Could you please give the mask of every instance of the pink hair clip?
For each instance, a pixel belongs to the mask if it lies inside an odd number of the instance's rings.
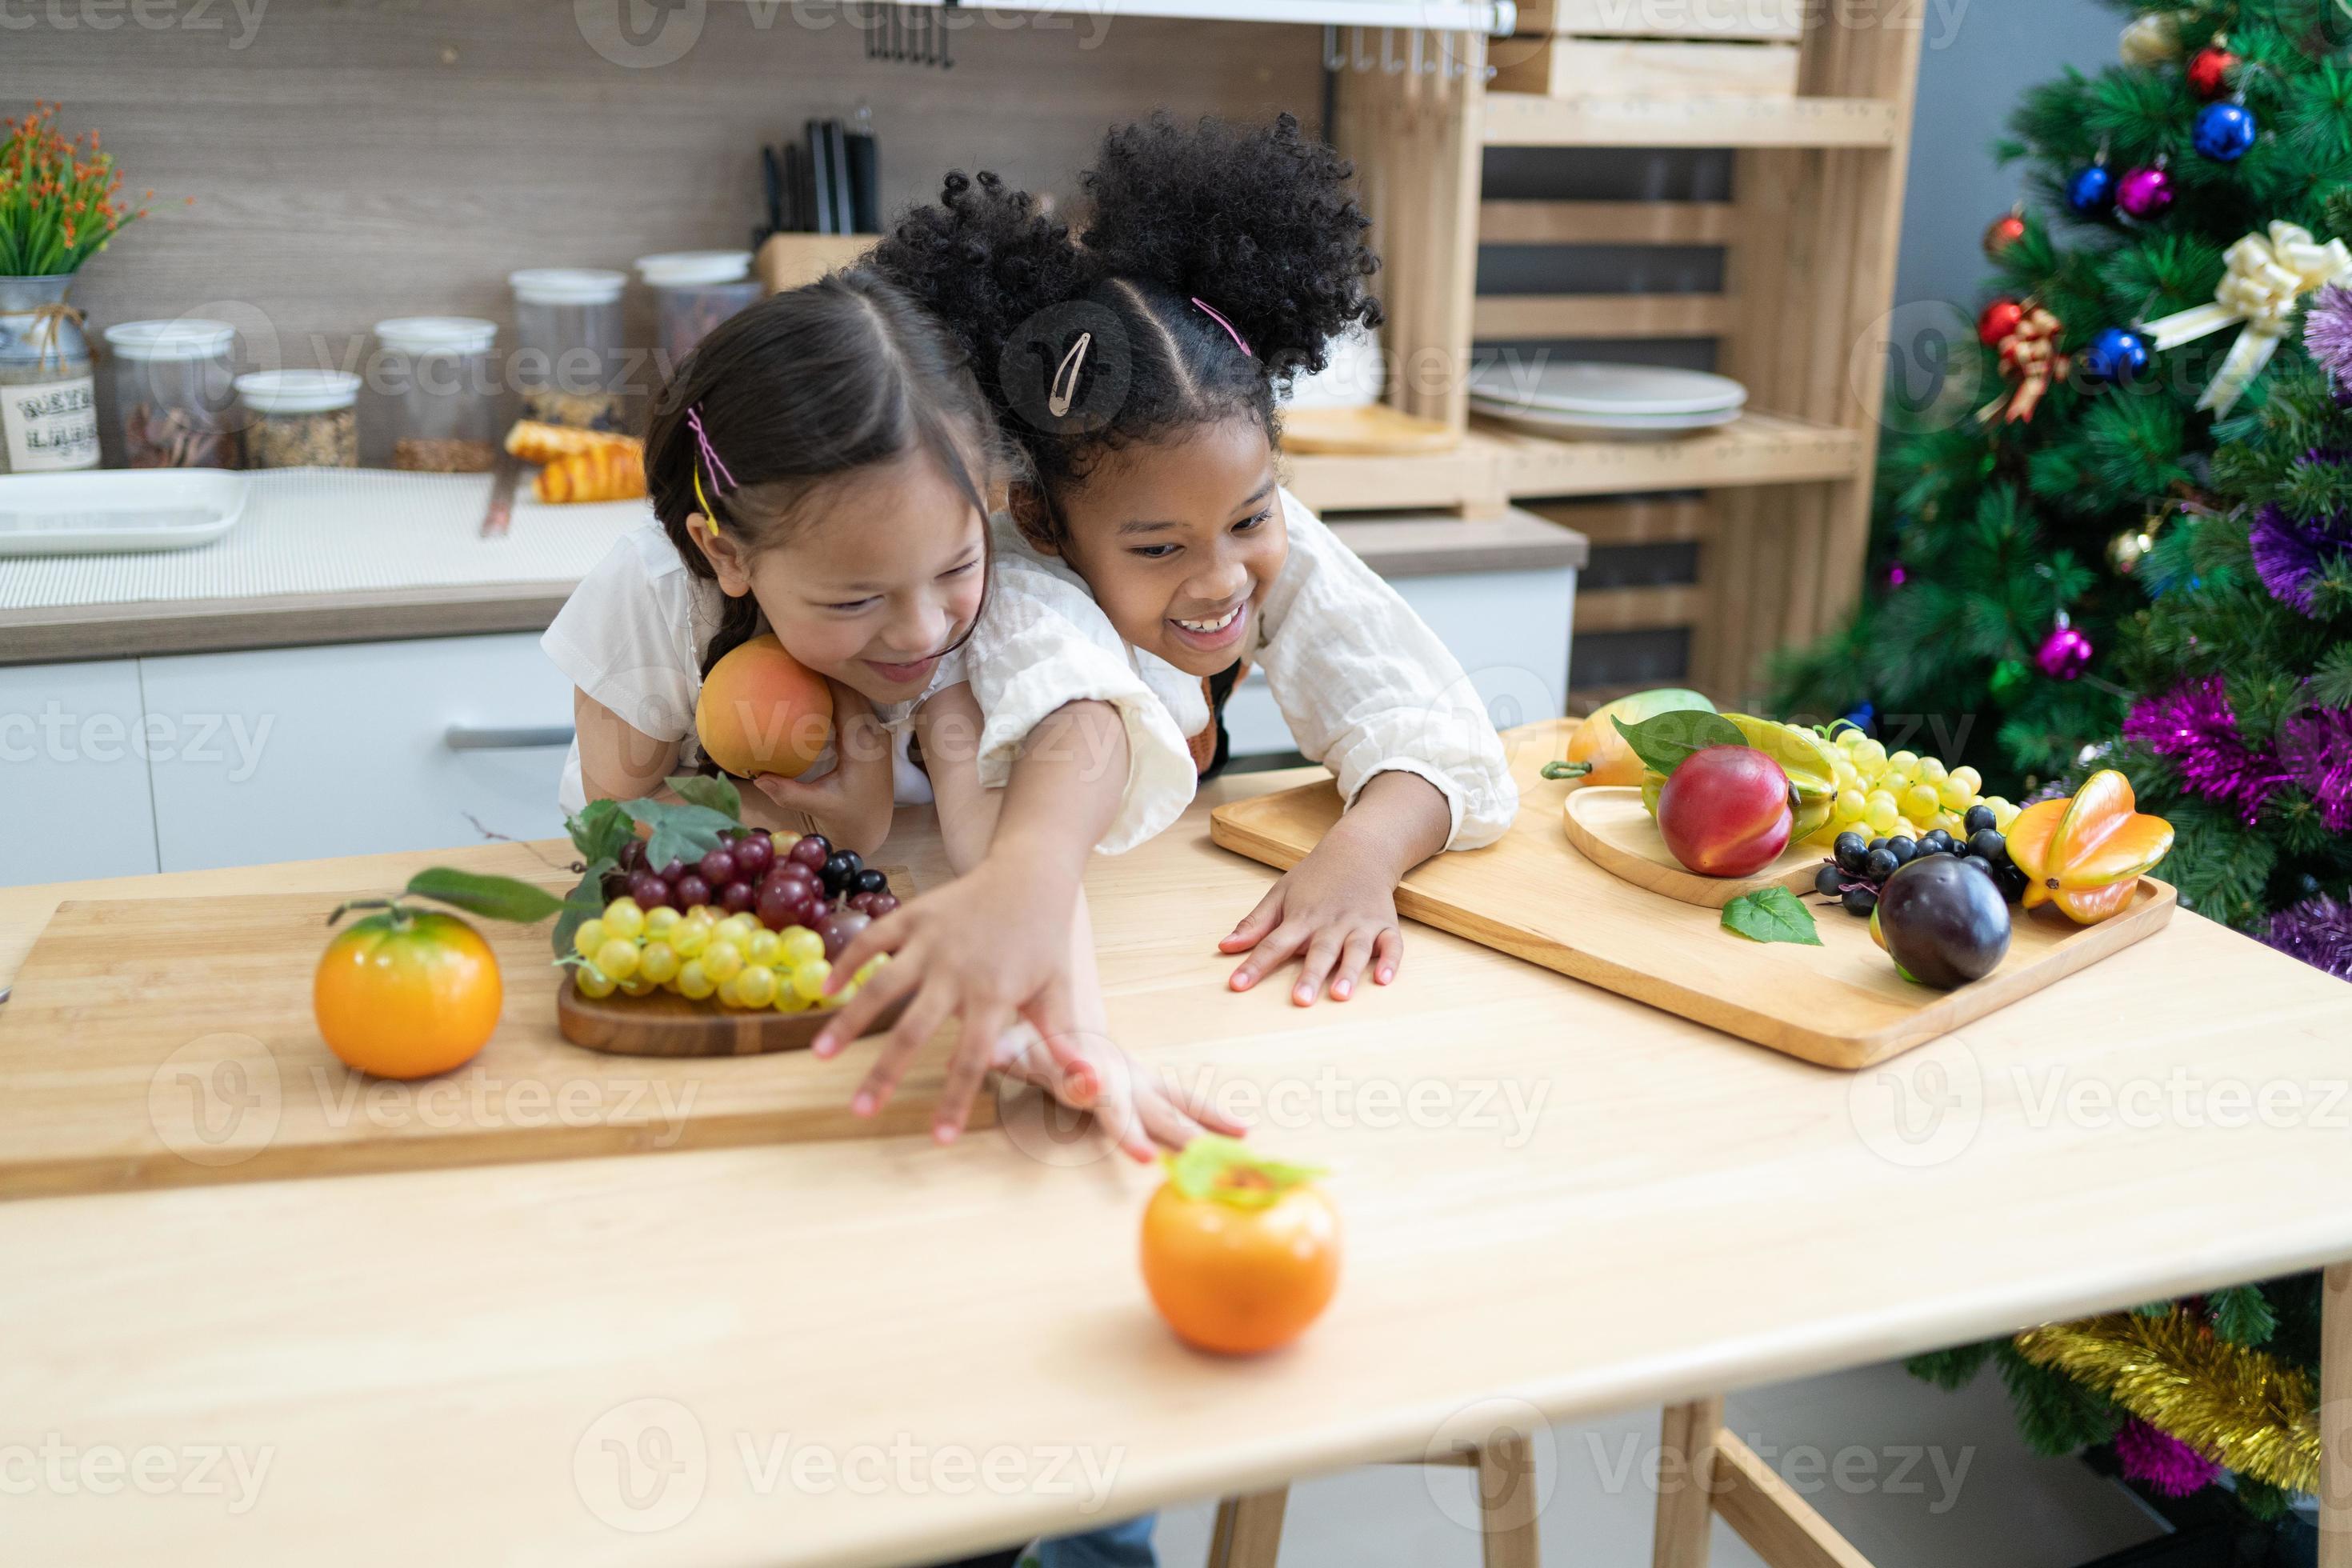
[[[1229,321],[1218,311],[1198,297],[1191,297],[1190,302],[1208,316],[1224,330],[1245,357],[1255,357],[1249,345]]]

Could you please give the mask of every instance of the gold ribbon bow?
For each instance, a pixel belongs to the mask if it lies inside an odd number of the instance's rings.
[[[2305,228],[2274,221],[2264,234],[2248,233],[2225,252],[2227,269],[2216,289],[2214,301],[2148,323],[2147,330],[2158,350],[2170,349],[2242,321],[2243,329],[2196,406],[2226,416],[2292,329],[2301,297],[2326,283],[2352,279],[2352,251],[2339,238],[2319,243]]]
[[[2000,414],[2008,424],[2030,421],[2052,382],[2067,374],[2069,358],[2055,352],[2062,324],[2045,307],[2032,306],[1997,347],[2001,372],[2019,383],[1979,410],[1979,418],[1988,420]]]

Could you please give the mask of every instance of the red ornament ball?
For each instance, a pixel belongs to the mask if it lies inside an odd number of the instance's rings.
[[[2168,170],[2156,165],[2132,169],[2124,174],[2117,184],[2116,199],[2117,209],[2134,220],[2147,221],[2158,217],[2173,205],[2175,195],[2173,178]]]
[[[2241,57],[2214,43],[2200,50],[2190,58],[2186,68],[2188,85],[2198,99],[2208,101],[2219,99],[2228,90],[2228,72],[2242,63]]]
[[[1989,258],[1996,259],[2024,236],[2026,228],[2025,221],[2020,214],[2012,211],[1994,220],[1987,228],[1982,238],[1982,248]]]
[[[1984,308],[1978,320],[1977,328],[1980,341],[1986,347],[1997,349],[2019,326],[2025,313],[2025,307],[2016,300],[2003,297],[1995,299]]]

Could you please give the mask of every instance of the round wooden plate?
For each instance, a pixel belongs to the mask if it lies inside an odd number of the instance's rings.
[[[792,1014],[725,1008],[713,1000],[694,1001],[667,991],[635,999],[618,994],[597,1000],[583,995],[567,980],[557,990],[558,1029],[571,1043],[608,1054],[671,1057],[742,1056],[807,1048],[837,1008]],[[894,1024],[906,1005],[903,999],[877,1018],[866,1033],[880,1032]]]
[[[1826,854],[1818,845],[1792,844],[1772,865],[1748,878],[1717,878],[1691,872],[1675,860],[1665,846],[1654,820],[1643,808],[1638,786],[1587,786],[1570,789],[1563,807],[1563,826],[1568,839],[1592,862],[1622,879],[1685,903],[1718,909],[1744,894],[1778,883],[1799,892],[1809,891]]]

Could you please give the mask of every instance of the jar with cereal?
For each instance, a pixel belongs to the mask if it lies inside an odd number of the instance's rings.
[[[512,366],[524,419],[591,430],[618,432],[625,427],[621,391],[625,368],[622,299],[625,278],[620,271],[585,268],[526,268],[509,275],[515,294],[518,345]]]
[[[354,406],[361,383],[358,375],[336,371],[295,369],[251,373],[236,377],[235,385],[248,416],[245,437],[247,463],[255,468],[358,466],[357,418]]]
[[[436,472],[488,472],[499,458],[496,377],[490,356],[498,328],[489,321],[460,317],[406,317],[378,321],[374,330],[382,351],[371,369],[384,399],[390,465],[398,469]]]

